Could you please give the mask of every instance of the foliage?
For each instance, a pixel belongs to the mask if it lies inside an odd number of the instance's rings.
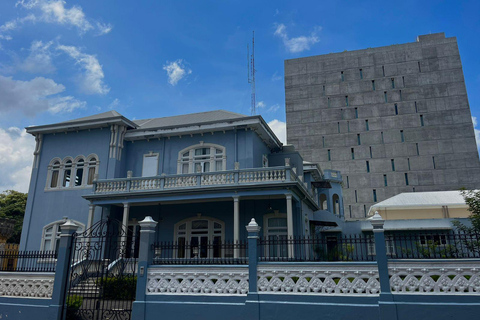
[[[480,234],[480,190],[462,190],[462,195],[467,205],[468,205],[468,209],[471,213],[469,217],[470,222],[471,226],[466,225],[457,220],[453,222],[454,226],[459,230],[465,233],[475,234],[476,235]],[[472,239],[465,242],[465,246],[470,250],[476,252],[480,251],[480,240],[478,236],[474,238],[477,240]]]
[[[6,241],[9,243],[19,243],[20,239],[23,222],[27,200],[27,194],[12,190],[7,190],[0,194],[0,218],[6,218],[11,219],[15,221],[14,234]]]
[[[422,257],[427,259],[430,258],[438,257],[446,259],[449,258],[456,258],[457,254],[457,248],[453,245],[440,245],[438,241],[428,240],[425,246],[419,243],[416,243],[416,247],[418,254]]]
[[[66,306],[67,304],[66,319],[69,320],[76,320],[81,318],[77,315],[77,313],[78,309],[79,310],[82,305],[83,301],[83,297],[77,295],[67,296]]]
[[[97,280],[97,285],[102,289],[104,299],[121,300],[135,300],[137,277],[135,276],[130,276],[126,275],[121,277],[109,277],[101,278]]]

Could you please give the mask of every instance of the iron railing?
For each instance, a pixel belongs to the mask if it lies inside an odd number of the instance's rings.
[[[154,253],[153,265],[170,265],[168,264],[185,265],[214,264],[223,265],[228,264],[233,265],[244,264],[248,264],[248,246],[246,241],[233,242],[226,241],[222,242],[216,241],[193,242],[179,241],[173,242],[159,242],[152,245],[153,255]]]
[[[450,259],[473,258],[480,258],[480,233],[450,232],[452,233],[395,233],[386,235],[386,244],[387,254],[390,258],[399,259]]]
[[[375,261],[374,248],[375,245],[373,236],[357,235],[343,235],[345,236],[310,237],[294,237],[290,238],[284,237],[270,237],[266,239],[260,239],[258,242],[259,261],[284,261],[289,262],[328,261]]]
[[[5,251],[0,251],[0,271],[31,272],[55,272],[57,253],[56,251],[14,251],[7,250]]]

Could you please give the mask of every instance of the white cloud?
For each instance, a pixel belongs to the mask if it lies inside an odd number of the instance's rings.
[[[98,31],[98,35],[103,35],[107,34],[111,32],[113,28],[113,25],[109,24],[105,24],[97,22],[96,24]]]
[[[61,84],[57,84],[53,80],[42,77],[37,77],[29,81],[14,80],[12,77],[5,77],[0,75],[0,109],[0,114],[20,112],[28,116],[33,116],[38,113],[48,111],[52,113],[69,112],[75,109],[84,107],[87,104],[78,100],[70,96],[58,96],[58,94],[64,91],[65,87]]]
[[[264,101],[260,101],[258,102],[256,107],[259,108],[265,108],[266,106],[265,102]]]
[[[41,41],[33,41],[30,48],[30,53],[28,57],[18,66],[20,70],[32,73],[51,73],[55,71],[55,68],[52,63],[50,48],[54,42],[52,41],[45,43]]]
[[[282,79],[283,78],[280,74],[279,76],[277,71],[272,75],[271,80],[273,81],[277,81]]]
[[[274,104],[264,111],[266,113],[273,112],[277,111],[280,107],[280,105],[278,104]],[[257,109],[265,109],[267,106],[267,104],[263,101],[259,101],[257,104]]]
[[[268,124],[275,134],[280,141],[284,144],[288,143],[287,142],[286,131],[286,123],[278,120],[277,119],[271,120],[273,121],[268,122]]]
[[[7,34],[9,32],[14,30],[18,28],[22,25],[28,22],[35,22],[37,19],[35,15],[31,14],[21,18],[17,18],[13,20],[9,21],[4,24],[0,26],[0,39],[11,40],[12,38],[11,36]]]
[[[473,117],[472,115],[472,120],[474,128],[475,137],[477,146],[477,149],[480,149],[480,130],[476,128],[478,123],[477,121],[477,117]]]
[[[268,108],[267,112],[276,112],[280,107],[280,105],[279,104],[275,104],[271,106],[269,107],[271,108]]]
[[[168,62],[167,60],[167,64],[163,66],[163,70],[166,70],[168,77],[168,82],[173,86],[174,86],[183,78],[188,75],[192,73],[192,70],[186,67],[184,64],[182,59],[179,59],[173,62]]]
[[[0,192],[10,189],[16,190],[22,192],[27,192],[30,180],[35,142],[34,138],[25,131],[15,127],[10,127],[12,128],[4,129],[0,128],[0,175],[3,179],[0,179]]]
[[[320,28],[316,27],[310,36],[301,36],[294,38],[289,38],[286,30],[286,26],[283,24],[278,24],[274,33],[274,35],[281,38],[287,50],[292,53],[296,53],[311,49],[310,46],[320,41],[319,40],[316,32],[321,30]]]
[[[109,104],[108,109],[112,110],[116,108],[120,105],[120,100],[117,98],[113,100],[112,103]]]
[[[68,54],[72,58],[84,69],[84,74],[80,78],[80,84],[82,91],[88,94],[105,94],[109,92],[110,88],[103,83],[104,76],[103,69],[98,60],[95,56],[83,53],[75,46],[70,46],[60,45],[56,48]]]

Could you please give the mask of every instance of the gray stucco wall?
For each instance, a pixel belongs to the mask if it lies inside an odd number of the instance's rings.
[[[288,143],[295,145],[306,161],[319,162],[323,169],[341,170],[344,181],[344,211],[346,219],[361,219],[374,203],[373,189],[378,202],[403,192],[452,190],[464,187],[469,189],[480,187],[480,166],[460,57],[456,38],[445,38],[444,34],[435,34],[420,37],[418,42],[289,60],[285,61],[285,83]],[[371,82],[375,80],[375,91]],[[395,170],[391,167],[393,159]]]

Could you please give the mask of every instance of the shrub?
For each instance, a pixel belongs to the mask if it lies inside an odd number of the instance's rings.
[[[81,306],[82,306],[83,300],[83,296],[73,295],[67,297],[66,304],[67,308],[66,313],[66,319],[69,320],[74,320],[81,319],[77,313]]]
[[[110,277],[102,278],[97,280],[97,284],[100,288],[104,299],[121,300],[135,300],[137,277],[135,276],[125,276],[123,277]]]

